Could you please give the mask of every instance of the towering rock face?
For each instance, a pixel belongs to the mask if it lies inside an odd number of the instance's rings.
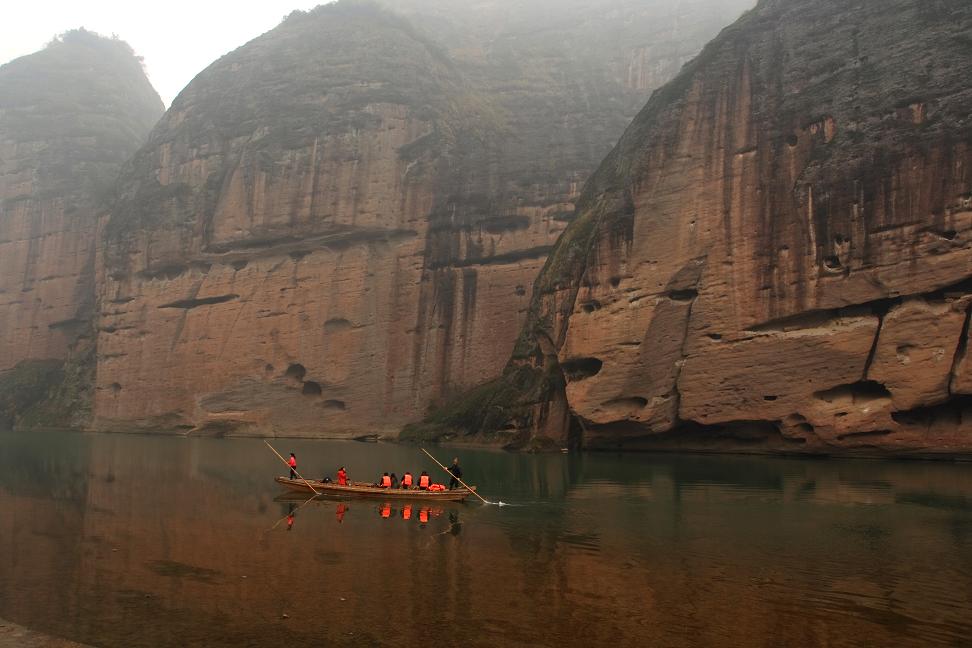
[[[210,432],[350,435],[376,431],[395,433],[403,423],[423,416],[431,402],[499,373],[526,318],[530,286],[565,224],[578,186],[626,122],[621,91],[586,96],[586,113],[558,115],[570,81],[538,85],[510,60],[458,54],[462,21],[422,30],[375,4],[345,1],[290,16],[277,28],[214,63],[180,95],[122,177],[120,196],[105,231],[104,272],[100,286],[95,427],[114,429],[183,427]],[[604,70],[597,66],[575,85],[582,88]]]
[[[829,0],[766,0],[724,32],[670,84],[655,94],[586,187],[575,221],[559,241],[536,285],[532,312],[505,379],[471,404],[507,412],[488,429],[473,424],[466,430],[490,433],[505,426],[514,441],[608,447],[947,453],[972,452],[968,315],[972,294],[972,92],[966,76],[972,64],[972,5],[958,1],[890,0],[882,3]],[[528,399],[508,394],[512,380],[527,388]]]
[[[134,153],[162,112],[163,104],[147,80],[139,61],[125,43],[80,30],[65,34],[43,50],[0,67],[0,332],[0,373],[24,361],[43,360],[63,361],[80,334],[86,334],[94,306],[95,245],[98,210],[124,161]]]

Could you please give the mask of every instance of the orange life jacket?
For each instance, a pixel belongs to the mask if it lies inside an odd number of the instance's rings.
[[[381,482],[381,486],[385,488],[390,488],[391,486],[391,480],[390,476],[386,475],[384,475]]]
[[[291,456],[289,460],[289,466],[294,469],[297,465],[297,463],[295,457]]]
[[[339,471],[337,475],[339,485],[346,486],[347,484],[347,476],[346,472],[342,471]]]
[[[419,479],[419,487],[425,489],[429,488],[430,482],[430,477],[427,475],[421,475]]]
[[[407,473],[403,476],[402,481],[403,485],[407,487],[411,487],[413,482],[413,479],[411,473]]]

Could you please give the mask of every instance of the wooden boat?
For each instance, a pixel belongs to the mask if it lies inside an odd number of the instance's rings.
[[[439,491],[430,491],[415,489],[402,489],[382,488],[367,484],[356,482],[346,486],[342,486],[336,483],[326,483],[316,480],[307,480],[307,484],[301,479],[294,479],[278,476],[275,481],[292,492],[311,493],[308,483],[320,494],[332,496],[345,496],[399,500],[403,499],[418,500],[447,501],[463,501],[471,494],[473,490],[462,489]]]

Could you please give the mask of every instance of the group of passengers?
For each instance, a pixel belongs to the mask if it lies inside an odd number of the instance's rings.
[[[410,471],[405,471],[400,479],[393,473],[384,472],[373,486],[382,488],[399,489],[411,489],[416,483],[416,481]],[[417,479],[417,487],[421,490],[428,490],[432,484],[431,479],[426,470],[422,472]]]
[[[444,490],[444,487],[432,483],[431,477],[423,470],[416,481],[410,471],[405,471],[400,479],[393,473],[384,472],[374,485],[374,487],[396,489],[411,489],[416,486],[420,490]],[[452,490],[460,485],[462,473],[459,464],[459,459],[455,458],[452,465],[447,469],[451,476],[448,488]],[[351,485],[344,465],[338,471],[336,476],[338,485],[343,486]],[[290,480],[300,476],[296,471],[297,465],[295,454],[291,453],[287,462],[290,468]],[[330,479],[326,477],[321,480],[325,483],[330,483]]]
[[[413,487],[413,474],[409,471],[405,471],[400,481],[395,473],[384,472],[373,486],[382,488],[399,489],[409,489]],[[450,482],[448,487],[450,491],[460,486],[462,473],[459,464],[458,458],[455,458],[452,465],[447,469],[451,476]],[[431,477],[423,470],[417,481],[417,485],[420,490],[444,490],[444,487],[432,483]]]

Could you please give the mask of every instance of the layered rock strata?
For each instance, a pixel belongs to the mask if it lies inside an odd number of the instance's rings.
[[[122,164],[135,152],[164,109],[160,99],[150,85],[137,58],[127,44],[80,30],[64,34],[43,50],[0,67],[0,332],[0,373],[25,361],[46,360],[64,361],[79,335],[88,335],[94,305],[95,246],[98,217]]]
[[[444,434],[449,422],[482,420],[468,414],[483,405],[506,412],[485,428],[474,423],[463,430],[524,445],[932,454],[972,454],[968,345],[972,276],[972,91],[965,76],[972,63],[972,8],[965,2],[765,0],[712,42],[672,83],[657,91],[585,188],[575,221],[559,241],[536,284],[531,315],[504,379],[485,388],[488,396],[433,423],[432,434]],[[511,381],[527,387],[527,399],[504,393]]]
[[[402,423],[420,418],[435,401],[499,373],[526,318],[530,286],[567,222],[579,184],[624,123],[624,107],[615,94],[587,98],[588,110],[607,125],[592,130],[587,114],[553,121],[540,105],[558,106],[571,83],[534,84],[518,69],[481,59],[481,73],[433,36],[442,36],[368,3],[346,1],[291,16],[274,30],[220,59],[196,78],[177,99],[123,175],[119,198],[106,228],[104,274],[99,284],[99,331],[94,426],[105,429],[188,429],[198,433],[330,435],[397,432]],[[558,145],[545,151],[543,134],[555,131]]]

